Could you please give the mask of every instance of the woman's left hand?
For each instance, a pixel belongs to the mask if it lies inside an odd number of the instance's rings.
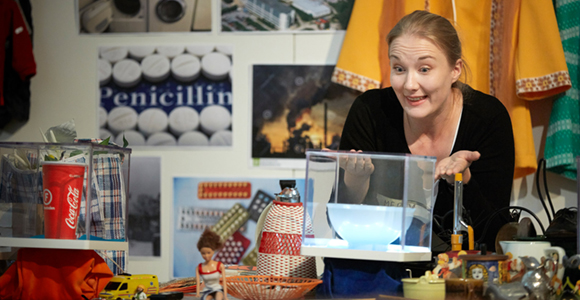
[[[463,183],[467,184],[471,178],[469,167],[473,161],[477,161],[480,157],[480,153],[476,151],[472,151],[462,150],[464,151],[459,151],[444,159],[438,162],[436,166],[435,177],[436,180],[441,178],[452,184],[455,179],[454,175],[458,173],[463,173]]]

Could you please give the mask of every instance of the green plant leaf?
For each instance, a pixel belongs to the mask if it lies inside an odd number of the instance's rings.
[[[71,152],[70,157],[71,157],[82,154],[82,150],[75,150]]]
[[[100,142],[99,145],[105,145],[105,146],[109,145],[109,143],[110,137],[107,137],[107,138]]]

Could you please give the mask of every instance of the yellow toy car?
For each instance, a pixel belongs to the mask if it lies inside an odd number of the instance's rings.
[[[159,291],[159,285],[157,276],[155,275],[144,274],[132,275],[125,274],[123,275],[114,276],[99,295],[100,299],[115,300],[119,300],[132,299],[138,286],[141,285],[145,287],[144,292],[149,296],[152,294],[157,294]]]

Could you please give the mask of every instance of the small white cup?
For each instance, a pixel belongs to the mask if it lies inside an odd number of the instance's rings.
[[[544,241],[499,241],[500,245],[502,248],[504,254],[507,254],[509,252],[512,254],[513,258],[523,257],[527,256],[536,258],[541,263],[541,258],[545,255],[543,251],[551,246],[550,242]]]

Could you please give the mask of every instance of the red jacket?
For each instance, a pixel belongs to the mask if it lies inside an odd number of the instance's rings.
[[[19,75],[23,81],[36,74],[36,65],[33,54],[32,47],[32,42],[21,13],[18,6],[14,0],[0,0],[0,44],[4,45],[7,39],[12,39],[13,55],[12,66]],[[3,91],[5,52],[3,45],[0,49],[0,106],[4,105]]]

